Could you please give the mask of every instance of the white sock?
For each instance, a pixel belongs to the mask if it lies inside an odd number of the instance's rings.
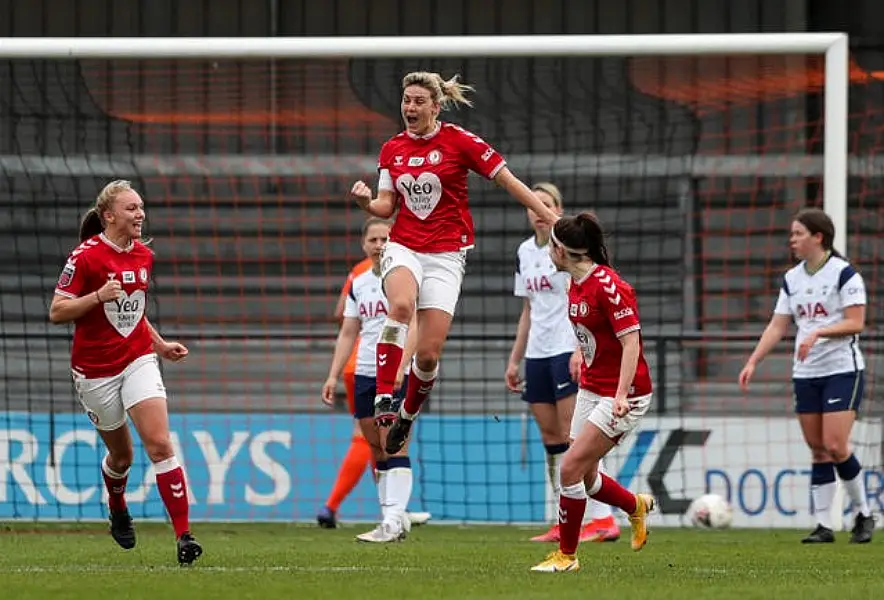
[[[811,486],[811,491],[814,508],[814,516],[817,520],[818,524],[829,529],[833,528],[830,509],[836,490],[836,482],[821,484]]]
[[[388,460],[388,468],[386,480],[386,499],[389,511],[384,516],[385,522],[396,521],[396,525],[400,526],[401,520],[407,518],[405,515],[413,487],[413,474],[408,457],[394,457]]]
[[[861,514],[868,516],[871,514],[867,498],[863,474],[861,465],[853,453],[847,460],[834,466],[837,472],[844,485],[846,491],[851,502],[854,515]]]
[[[590,497],[587,509],[587,515],[591,520],[602,519],[606,519],[612,516],[612,510],[610,505],[596,501],[591,498]],[[597,469],[598,473],[606,473],[604,466],[603,458],[599,460]]]
[[[566,447],[563,444],[564,448],[561,452],[551,453],[547,452],[546,458],[547,474],[552,492],[553,499],[557,506],[559,496],[561,492],[560,475],[562,461]]]
[[[386,520],[388,512],[387,487],[388,471],[385,469],[379,469],[377,473],[377,488],[379,503],[382,515],[382,520]]]
[[[851,499],[852,507],[854,516],[861,514],[865,516],[870,516],[871,512],[868,503],[864,481],[864,478],[861,473],[854,478],[843,482],[845,488],[849,498]]]

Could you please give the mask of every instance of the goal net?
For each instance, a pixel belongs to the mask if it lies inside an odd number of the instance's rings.
[[[47,324],[48,303],[66,255],[75,244],[78,220],[107,180],[129,178],[143,195],[157,262],[150,317],[164,335],[190,346],[187,362],[164,366],[174,443],[188,473],[194,519],[311,520],[326,501],[354,431],[341,391],[337,411],[327,410],[319,400],[337,329],[331,313],[348,272],[362,257],[359,232],[365,215],[345,196],[355,179],[376,183],[376,156],[382,142],[399,130],[400,78],[413,69],[460,75],[476,88],[475,108],[442,115],[481,135],[505,155],[512,170],[528,184],[551,180],[563,191],[566,212],[594,209],[607,226],[615,265],[637,289],[647,352],[656,386],[653,412],[608,460],[608,470],[633,489],[654,491],[661,500],[662,523],[678,525],[690,499],[708,490],[731,498],[739,526],[806,526],[810,457],[791,412],[790,345],[784,342],[762,367],[748,397],[736,385],[737,374],[772,310],[782,272],[790,265],[787,241],[790,214],[809,204],[846,212],[847,237],[838,240],[870,288],[867,387],[855,444],[877,509],[882,488],[880,404],[876,398],[879,358],[876,301],[881,280],[882,85],[877,75],[851,62],[846,204],[823,194],[829,174],[825,151],[826,121],[824,58],[808,54],[746,54],[735,56],[586,56],[390,58],[101,58],[51,59],[21,55],[0,59],[0,202],[3,211],[0,292],[0,518],[99,519],[105,514],[99,469],[102,445],[74,398],[68,369],[70,329]],[[504,372],[521,306],[512,289],[516,248],[531,232],[523,209],[494,185],[474,178],[470,190],[479,243],[469,257],[462,299],[443,358],[440,382],[416,429],[412,509],[459,521],[541,522],[548,518],[543,444],[521,398],[505,392]],[[138,445],[128,499],[135,518],[165,518],[150,466]],[[379,511],[370,469],[338,511],[343,520],[375,520]]]

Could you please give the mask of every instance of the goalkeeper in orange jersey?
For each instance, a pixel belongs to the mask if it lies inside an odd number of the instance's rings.
[[[372,461],[372,453],[371,449],[356,421],[350,446],[342,462],[333,488],[323,508],[317,516],[317,521],[320,526],[326,528],[335,528],[337,524],[336,513],[342,503],[360,481],[367,467]],[[339,323],[343,321],[345,304],[354,279],[372,269],[372,257],[367,257],[353,267],[346,280],[337,302],[334,312],[334,318]],[[349,414],[355,414],[355,374],[359,344],[359,338],[357,337],[350,355],[342,371],[342,377],[345,385]]]

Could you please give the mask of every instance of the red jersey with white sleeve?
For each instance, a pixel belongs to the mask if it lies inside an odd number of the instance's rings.
[[[483,139],[455,124],[441,122],[435,132],[422,136],[416,136],[405,131],[388,140],[381,149],[379,159],[379,189],[396,192],[399,211],[388,238],[416,252],[427,253],[450,252],[470,248],[474,245],[474,229],[472,216],[469,209],[467,182],[468,172],[473,171],[488,179],[493,179],[506,164],[502,156]]]
[[[572,280],[568,294],[568,306],[569,316],[584,357],[579,383],[580,387],[600,396],[610,398],[615,397],[619,383],[622,353],[622,347],[619,337],[641,329],[634,289],[627,283],[610,267],[596,265],[582,280]],[[652,383],[648,366],[643,353],[643,345],[640,340],[640,351],[635,376],[627,397],[639,397],[652,393]]]
[[[72,369],[88,379],[110,377],[119,374],[135,359],[154,352],[151,337],[144,315],[147,299],[147,290],[154,259],[153,252],[141,242],[135,240],[127,249],[119,248],[102,233],[86,240],[72,251],[56,285],[55,293],[70,298],[82,297],[96,292],[111,278],[120,282],[122,290],[118,298],[97,305],[75,322],[71,362]]]

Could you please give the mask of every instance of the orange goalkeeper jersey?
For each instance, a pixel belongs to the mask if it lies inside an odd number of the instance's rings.
[[[347,278],[342,290],[340,298],[344,298],[350,291],[353,279],[366,272],[372,268],[372,261],[369,257],[354,266]],[[359,343],[358,337],[351,354],[343,370],[345,376],[355,373],[357,354]]]

